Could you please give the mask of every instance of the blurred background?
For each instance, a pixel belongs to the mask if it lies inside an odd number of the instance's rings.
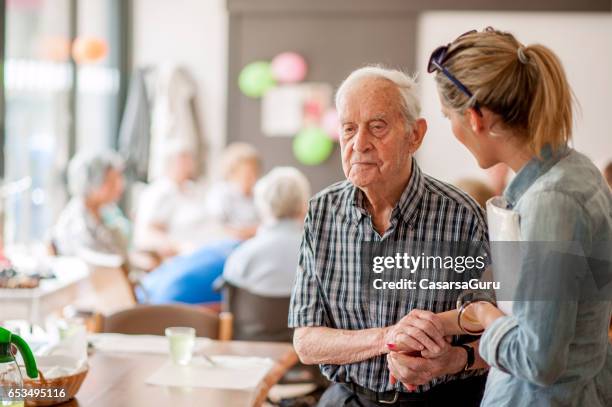
[[[612,19],[610,0],[566,1],[541,0],[508,2],[494,1],[371,1],[175,0],[7,0],[2,2],[2,105],[2,170],[5,183],[14,183],[4,201],[4,232],[7,243],[43,239],[67,201],[66,166],[72,156],[79,151],[120,147],[119,134],[132,74],[140,69],[155,70],[170,66],[183,68],[193,85],[193,113],[202,146],[199,158],[208,179],[218,176],[218,156],[226,144],[242,140],[255,146],[261,154],[264,172],[277,165],[295,165],[307,175],[315,192],[342,177],[337,146],[327,158],[314,157],[316,165],[303,165],[294,155],[295,123],[276,123],[269,117],[291,115],[292,111],[280,110],[284,93],[266,103],[263,97],[247,97],[238,86],[238,78],[243,67],[255,61],[270,61],[282,52],[296,52],[308,66],[300,84],[322,84],[322,94],[330,93],[350,71],[365,64],[380,63],[419,75],[424,115],[430,127],[418,157],[422,169],[434,176],[450,182],[472,177],[488,183],[488,175],[479,169],[466,150],[452,139],[447,123],[440,114],[432,77],[423,72],[430,50],[470,29],[491,26],[510,31],[526,44],[540,42],[550,47],[561,57],[580,106],[574,139],[575,146],[601,165],[612,159],[610,97],[612,90]],[[290,134],[266,134],[266,114],[272,126],[288,127]],[[332,108],[330,96],[325,95],[315,110]]]
[[[72,323],[97,333],[163,335],[167,326],[192,326],[198,335],[223,340],[287,342],[279,350],[291,352],[292,331],[287,328],[288,307],[298,256],[307,201],[314,193],[343,178],[338,141],[339,124],[333,101],[335,89],[350,72],[367,64],[380,64],[416,75],[428,131],[416,157],[424,172],[464,189],[481,204],[501,192],[513,175],[503,165],[482,171],[468,151],[453,138],[448,120],[442,116],[432,75],[425,73],[430,53],[465,32],[490,26],[512,33],[526,45],[544,43],[560,57],[577,100],[573,146],[594,160],[612,185],[612,0],[93,0],[0,0],[0,324],[25,336],[30,344],[45,344],[56,327]],[[325,382],[315,370],[297,378],[324,389]],[[85,399],[95,396],[97,379],[85,383]],[[111,343],[111,352],[127,345]],[[150,394],[149,387],[131,395]],[[241,354],[254,355],[248,346]],[[92,364],[105,362],[101,355]],[[131,345],[138,352],[142,342]]]

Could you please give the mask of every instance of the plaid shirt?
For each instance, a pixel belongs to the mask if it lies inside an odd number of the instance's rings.
[[[289,327],[301,327],[322,326],[339,329],[357,330],[394,325],[414,307],[439,312],[453,308],[458,294],[450,290],[416,290],[401,301],[392,305],[373,302],[363,298],[368,292],[362,288],[368,283],[362,267],[363,242],[392,241],[419,242],[483,242],[488,251],[486,223],[483,210],[465,193],[450,185],[423,174],[413,158],[412,173],[408,184],[391,216],[389,229],[381,236],[377,233],[365,208],[365,198],[362,192],[348,181],[339,182],[325,189],[311,199],[305,222],[298,269],[289,311]],[[385,355],[345,365],[320,365],[322,371],[331,381],[345,383],[352,382],[375,391],[401,390],[400,384],[390,385]],[[419,386],[419,391],[425,391],[437,384],[485,372],[480,370],[440,377],[423,386]],[[464,279],[480,278],[466,271]]]

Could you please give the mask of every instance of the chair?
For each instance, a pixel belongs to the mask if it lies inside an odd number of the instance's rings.
[[[106,314],[130,307],[136,304],[133,285],[128,279],[125,267],[113,268],[94,266],[90,266],[90,274],[85,288],[83,293],[85,298],[82,298],[83,306],[89,306],[92,311]]]
[[[233,329],[234,339],[238,340],[257,341],[292,342],[293,330],[287,326],[290,297],[267,297],[254,294],[225,282],[224,281],[223,302],[223,310],[230,312],[234,317]]]
[[[222,306],[225,311],[230,311],[234,318],[233,324],[234,340],[258,341],[292,342],[293,334],[293,329],[288,328],[288,314],[290,297],[271,297],[261,296],[235,286],[224,280],[218,285],[223,287],[223,301]],[[297,399],[313,392],[324,389],[328,386],[328,382],[322,375],[317,366],[304,365],[299,362],[289,370],[270,391],[270,400],[274,400],[278,404],[283,399]]]
[[[231,313],[216,314],[206,309],[188,305],[175,304],[171,305],[138,305],[131,308],[119,311],[107,316],[98,315],[97,331],[106,333],[164,335],[166,327],[175,326],[195,327],[197,337],[208,337],[224,341],[232,339],[232,317]]]

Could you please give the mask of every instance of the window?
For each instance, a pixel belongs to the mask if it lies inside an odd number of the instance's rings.
[[[70,95],[72,84],[72,66],[70,62],[70,0],[8,0],[6,4],[5,67],[4,85],[5,103],[5,189],[5,243],[27,243],[32,240],[40,240],[65,201],[65,192],[62,176],[67,160],[68,137],[71,118],[70,109]]]
[[[122,13],[128,8],[121,0],[6,0],[4,14],[4,97],[4,186],[1,191],[4,205],[4,244],[28,244],[43,240],[67,201],[66,167],[74,151],[109,148],[115,145],[122,103],[125,19]]]
[[[83,41],[93,41],[104,52],[103,56],[95,62],[77,63],[76,126],[76,145],[77,151],[110,148],[115,146],[117,130],[119,126],[120,114],[120,52],[119,41],[116,37],[119,32],[118,26],[119,20],[116,15],[116,1],[102,0],[87,0],[78,2],[77,37]]]

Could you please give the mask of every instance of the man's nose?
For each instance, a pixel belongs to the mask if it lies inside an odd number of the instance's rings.
[[[359,152],[365,152],[369,150],[372,146],[370,142],[369,135],[366,129],[359,129],[357,133],[355,134],[354,139],[353,150]]]

